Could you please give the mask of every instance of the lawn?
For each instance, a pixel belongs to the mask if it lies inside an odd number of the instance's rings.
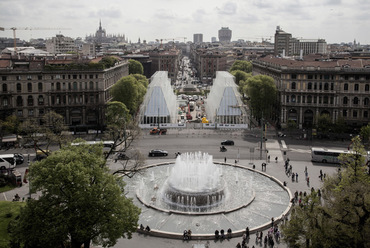
[[[9,247],[9,236],[7,230],[8,225],[11,220],[14,220],[17,215],[19,215],[20,209],[20,208],[26,204],[25,202],[18,202],[0,201],[0,248],[4,248]]]
[[[11,185],[7,185],[3,187],[0,187],[0,193],[5,192],[11,190],[15,188],[15,186]]]

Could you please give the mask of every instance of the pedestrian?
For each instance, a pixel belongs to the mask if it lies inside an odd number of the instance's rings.
[[[227,236],[229,240],[231,237],[232,231],[230,227],[227,231]]]
[[[268,162],[270,162],[270,155],[268,155]]]
[[[275,157],[276,164],[278,161],[278,157]]]
[[[236,248],[241,248],[241,244],[239,243],[237,243]]]
[[[235,164],[237,164],[237,160],[235,160]]]
[[[248,240],[250,235],[249,228],[249,227],[247,227],[246,230],[246,237]]]
[[[310,185],[310,181],[308,176],[307,178],[307,185],[309,188]]]
[[[291,179],[292,177],[292,182],[294,182],[295,177],[295,173],[292,173]]]
[[[305,169],[304,171],[306,174],[307,170],[307,166],[305,166]]]
[[[227,159],[225,156],[224,161],[225,164],[227,160]]]
[[[298,182],[298,173],[296,173],[296,177],[295,178],[296,182]]]

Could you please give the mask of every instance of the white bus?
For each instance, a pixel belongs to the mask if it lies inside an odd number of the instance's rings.
[[[340,163],[339,159],[339,155],[342,154],[346,154],[351,153],[351,151],[345,150],[334,149],[318,148],[313,148],[315,147],[311,148],[311,153],[312,159],[310,160],[314,162],[331,163]],[[367,152],[367,157],[366,155],[365,161],[368,162],[370,158],[370,152]]]
[[[77,143],[71,143],[72,146],[77,146],[82,144],[91,145],[98,145],[102,144],[103,146],[103,152],[106,153],[110,152],[112,148],[114,145],[114,141],[85,141],[87,142]]]

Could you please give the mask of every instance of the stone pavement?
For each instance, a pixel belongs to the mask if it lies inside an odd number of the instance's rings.
[[[299,173],[298,182],[292,182],[291,178],[286,176],[284,168],[284,156],[278,141],[273,139],[268,139],[266,142],[266,148],[271,159],[271,161],[267,163],[266,173],[273,176],[282,182],[287,181],[287,186],[294,195],[295,191],[309,192],[312,187],[317,188],[321,187],[322,183],[318,177],[320,169],[328,175],[335,173],[338,167],[334,165],[314,165],[308,161],[289,161],[292,165],[294,173]],[[113,247],[118,248],[128,248],[132,247],[149,248],[155,247],[168,248],[188,248],[203,247],[208,241],[200,241],[194,240],[188,241],[160,238],[134,233],[132,239],[119,239],[118,243]],[[4,200],[11,201],[15,194],[18,193],[21,197],[28,198],[28,183],[20,187],[0,194],[0,200]],[[242,241],[242,237],[238,238],[233,238],[229,240],[219,241],[209,240],[209,248],[235,247],[237,243]],[[237,164],[252,168],[252,161],[255,165],[257,170],[261,170],[261,164],[267,160],[240,160]],[[255,234],[251,234],[251,238],[249,242],[248,246],[262,247],[262,244],[255,244]],[[304,172],[306,166],[310,179],[310,185],[306,184]],[[283,243],[277,244],[277,242],[274,247],[288,247]],[[26,167],[20,168],[23,177]],[[147,164],[154,163],[151,160],[147,160]],[[279,157],[276,163],[275,161],[275,157]],[[246,227],[249,225],[246,222]],[[266,234],[267,230],[263,232]]]

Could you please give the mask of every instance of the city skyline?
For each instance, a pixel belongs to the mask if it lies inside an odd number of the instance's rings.
[[[329,43],[351,42],[355,40],[363,44],[370,44],[370,37],[366,32],[370,27],[370,19],[366,16],[370,8],[370,1],[362,0],[343,1],[339,0],[314,0],[310,1],[284,0],[280,1],[270,0],[242,0],[230,1],[220,0],[186,1],[172,0],[140,1],[140,4],[134,3],[126,3],[116,0],[110,0],[106,2],[95,0],[72,1],[68,0],[62,2],[53,0],[49,1],[41,0],[28,1],[24,0],[2,0],[0,4],[0,27],[10,28],[15,27],[20,29],[16,31],[16,37],[27,41],[33,38],[50,38],[58,34],[74,38],[80,37],[84,39],[86,35],[95,34],[101,20],[102,26],[108,34],[125,34],[129,41],[134,42],[141,40],[153,41],[161,39],[184,41],[182,37],[186,37],[186,41],[192,41],[194,33],[203,33],[203,42],[210,42],[212,37],[218,37],[218,30],[222,27],[229,27],[232,31],[232,41],[240,39],[256,41],[270,38],[273,42],[276,26],[279,26],[294,37],[306,39],[324,39]],[[13,37],[13,30],[0,31],[0,37]],[[22,28],[53,28],[52,30],[22,30]],[[59,30],[54,28],[63,28]]]

